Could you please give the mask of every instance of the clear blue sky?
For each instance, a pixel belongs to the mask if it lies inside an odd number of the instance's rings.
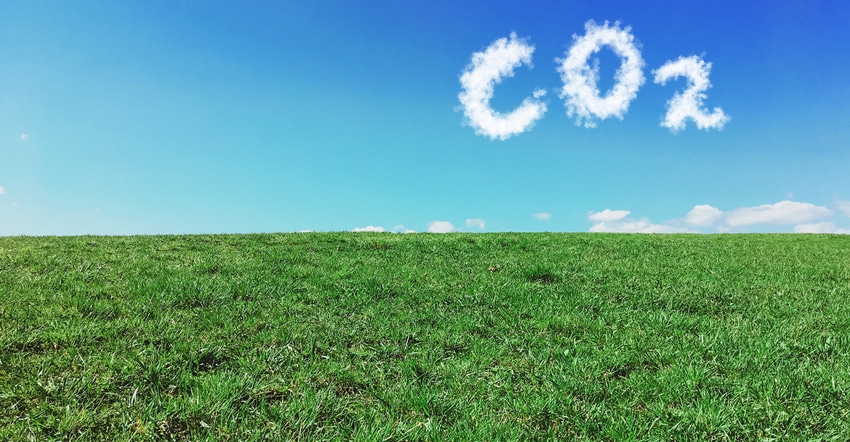
[[[850,3],[841,0],[675,1],[431,1],[190,1],[186,0],[72,1],[7,0],[0,3],[0,235],[227,233],[350,230],[360,228],[391,231],[568,231],[827,232],[850,233]],[[622,118],[606,118],[590,129],[568,116],[558,66],[590,20],[630,28],[644,63],[644,81]],[[530,128],[503,141],[478,134],[461,107],[461,75],[471,68],[472,56],[512,33],[534,48],[532,67],[521,65],[494,88],[491,109],[506,115],[539,88],[548,111]],[[678,133],[661,126],[670,99],[688,86],[682,76],[663,85],[653,82],[653,71],[672,60],[693,55],[712,65],[703,108],[720,107],[730,119],[722,129],[699,130],[692,119]],[[598,59],[600,93],[611,89],[621,59],[605,45],[588,60]]]

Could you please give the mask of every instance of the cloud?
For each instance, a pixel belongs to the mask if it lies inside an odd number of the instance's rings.
[[[387,229],[381,226],[375,226],[369,225],[369,226],[357,228],[353,229],[352,232],[387,232]],[[394,233],[405,233],[403,234],[412,233],[416,233],[416,231],[408,229],[403,225],[397,225],[389,232]]]
[[[4,194],[6,193],[4,187],[2,186],[0,186],[0,194]]]
[[[843,212],[846,216],[850,217],[850,201],[839,201],[838,204],[838,209]]]
[[[620,220],[628,216],[631,212],[627,210],[614,210],[606,209],[600,212],[591,212],[587,219],[593,221],[608,222]]]
[[[629,27],[621,29],[617,21],[611,27],[606,20],[601,27],[591,20],[585,24],[586,34],[580,37],[573,35],[574,42],[564,59],[556,59],[563,84],[560,97],[565,99],[568,117],[576,117],[576,124],[591,128],[596,126],[596,119],[603,120],[610,117],[622,119],[628,109],[630,103],[636,96],[638,90],[645,81],[642,71],[644,63]],[[589,66],[588,59],[607,45],[622,60],[615,76],[616,84],[603,98],[598,88],[599,72],[598,58],[593,67]]]
[[[476,218],[477,219],[467,219],[466,222],[466,226],[468,227],[472,227],[477,228],[481,230],[485,229],[486,222],[485,220]]]
[[[514,69],[524,64],[531,66],[531,58],[534,48],[523,39],[518,39],[515,33],[511,33],[509,38],[502,38],[495,41],[483,52],[473,52],[471,62],[464,70],[460,78],[462,90],[458,96],[466,118],[477,134],[486,136],[492,139],[504,140],[510,137],[521,133],[531,128],[535,122],[541,118],[547,110],[546,104],[538,99],[546,94],[546,90],[540,89],[533,91],[533,98],[527,97],[518,108],[507,114],[502,114],[493,110],[489,103],[493,96],[495,85],[501,83],[502,79],[514,76]]]
[[[635,220],[627,217],[631,212],[627,210],[614,210],[606,209],[600,212],[590,212],[588,219],[595,222],[589,230],[591,232],[608,232],[631,233],[697,233],[693,230],[662,224],[654,224],[645,219]]]
[[[674,133],[685,128],[685,120],[689,118],[693,120],[699,129],[721,129],[730,119],[719,107],[715,107],[710,114],[704,108],[703,102],[706,97],[705,91],[712,86],[708,78],[712,66],[697,56],[681,57],[675,61],[669,61],[660,68],[653,71],[655,83],[665,85],[669,80],[685,76],[688,80],[688,87],[682,92],[677,92],[668,103],[668,111],[661,126],[666,127]]]
[[[630,233],[698,233],[693,230],[671,226],[663,224],[654,224],[645,219],[638,220],[634,220],[627,218],[613,221],[600,221],[595,223],[589,230],[591,232],[607,232]]]
[[[533,217],[541,221],[547,221],[551,218],[551,214],[546,212],[539,212],[541,213],[536,213],[532,214]]]
[[[370,226],[360,228],[356,228],[351,231],[353,232],[387,232],[385,231],[387,230],[382,227],[369,225]]]
[[[706,227],[713,225],[716,221],[722,217],[723,212],[716,208],[709,205],[697,205],[685,216],[684,221],[689,224]]]
[[[23,141],[27,141],[29,137],[28,134],[24,133],[23,132],[20,136],[20,139]]]
[[[451,222],[445,221],[432,221],[428,226],[427,231],[431,233],[445,233],[454,232],[455,228]]]
[[[700,233],[700,231],[687,226],[710,228],[717,232],[725,233],[744,230],[748,226],[763,224],[794,225],[793,231],[799,233],[850,233],[847,229],[843,229],[823,218],[831,217],[834,213],[825,207],[802,202],[782,201],[774,204],[765,204],[760,206],[739,208],[726,212],[707,204],[697,205],[683,217],[656,224],[644,218],[638,220],[628,217],[631,212],[627,210],[614,210],[606,209],[600,212],[590,212],[587,219],[594,222],[589,231],[593,232],[628,232],[651,233]]]
[[[408,229],[403,225],[396,225],[395,227],[394,225],[392,232],[395,233],[402,233],[406,234],[411,233],[416,233],[416,231]]]
[[[785,200],[774,204],[766,204],[754,207],[741,208],[733,210],[727,214],[725,221],[729,226],[743,226],[768,223],[775,224],[800,224],[807,223],[833,215],[831,211],[825,207],[811,204]]]
[[[850,234],[850,229],[844,229],[837,227],[833,222],[823,222],[819,223],[800,224],[794,227],[794,233],[822,233],[845,234]]]

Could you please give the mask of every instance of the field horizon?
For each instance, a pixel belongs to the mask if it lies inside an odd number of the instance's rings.
[[[1,237],[0,251],[0,440],[441,440],[846,440],[850,427],[850,235],[794,234],[429,233],[314,232],[300,233],[39,237]]]

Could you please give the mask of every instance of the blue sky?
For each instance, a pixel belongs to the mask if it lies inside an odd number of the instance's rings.
[[[282,232],[308,230],[462,231],[823,232],[850,233],[850,7],[845,1],[491,1],[155,1],[7,1],[0,3],[0,235],[152,234]],[[621,117],[596,118],[591,129],[569,114],[561,67],[590,22],[631,36],[642,63],[642,81]],[[474,70],[473,57],[514,33],[521,44],[534,47],[529,64],[520,64],[493,86],[492,100],[476,103],[504,118],[528,99],[546,105],[546,112],[531,126],[502,140],[481,134],[461,103],[463,73]],[[709,113],[718,106],[728,118],[721,129],[700,130],[692,118],[678,132],[662,126],[671,98],[688,88],[688,77],[673,77],[662,86],[653,73],[667,63],[690,57],[711,65],[703,103],[695,108]],[[597,63],[600,98],[617,85],[615,77],[623,59],[604,43],[585,60],[589,70]]]

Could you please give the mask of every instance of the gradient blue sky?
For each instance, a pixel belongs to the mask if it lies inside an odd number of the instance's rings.
[[[850,3],[841,0],[681,1],[281,1],[5,1],[0,4],[0,235],[227,233],[372,229],[391,231],[571,231],[850,232]],[[608,118],[591,129],[575,125],[558,93],[563,83],[555,66],[588,20],[619,22],[639,41],[646,79],[622,120]],[[493,109],[508,113],[536,88],[547,89],[548,113],[530,130],[500,142],[474,133],[459,110],[460,76],[474,54],[513,32],[535,46],[532,69],[520,67],[494,89]],[[675,135],[661,125],[669,99],[687,83],[682,79],[654,85],[651,72],[670,60],[697,54],[712,65],[705,107],[720,107],[732,118],[722,130],[698,130],[692,122]],[[610,88],[620,61],[609,48],[599,52],[601,90]]]

